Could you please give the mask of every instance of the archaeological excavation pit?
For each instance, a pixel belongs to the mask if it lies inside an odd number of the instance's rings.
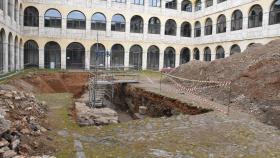
[[[90,108],[89,101],[89,81],[92,76],[88,73],[79,73],[75,72],[71,73],[58,72],[54,73],[40,73],[28,75],[14,81],[11,81],[10,84],[15,86],[20,89],[38,93],[71,93],[73,96],[73,114],[72,114],[77,121],[79,125],[83,126],[94,125],[101,125],[115,123],[121,123],[139,119],[143,119],[148,117],[152,118],[163,117],[169,117],[180,114],[193,115],[197,115],[209,112],[212,110],[195,107],[187,103],[182,102],[173,98],[164,96],[153,92],[147,91],[137,86],[137,83],[132,84],[126,83],[117,83],[103,87],[105,92],[101,94],[103,99],[102,102],[103,106],[99,108]],[[77,109],[78,105],[80,108]]]

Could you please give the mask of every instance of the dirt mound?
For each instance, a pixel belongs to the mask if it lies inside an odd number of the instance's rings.
[[[252,104],[249,108],[250,111],[259,111],[251,108],[253,107],[262,107],[258,109],[268,106],[271,108],[276,108],[272,106],[279,106],[280,104],[280,40],[275,40],[263,46],[257,44],[250,47],[241,54],[236,54],[224,59],[215,60],[210,62],[193,61],[187,64],[182,65],[170,74],[176,76],[191,79],[201,80],[224,81],[232,81],[232,99],[245,106]],[[225,103],[226,102],[220,98],[226,98],[224,97],[219,97],[224,95],[225,91],[218,91],[214,89],[206,89],[198,93],[214,99],[221,100]],[[191,86],[195,87],[197,85],[194,84]]]
[[[29,74],[15,80],[10,81],[8,85],[12,85],[17,88],[17,89],[31,92],[48,93],[57,93],[68,92],[74,94],[74,97],[77,97],[81,95],[86,87],[89,78],[89,74],[87,73],[79,72],[66,72],[68,73],[62,72],[58,72],[56,73],[37,73]]]

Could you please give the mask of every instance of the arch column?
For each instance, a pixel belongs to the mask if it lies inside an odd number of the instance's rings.
[[[176,51],[175,56],[175,67],[178,67],[180,64],[180,52],[179,55]]]
[[[44,54],[44,47],[40,48],[42,49],[39,48],[39,67],[40,69],[44,69],[44,63],[45,65],[44,61],[44,57],[45,59]]]
[[[8,60],[9,62],[8,55],[8,44],[7,35],[4,40],[3,48],[4,52],[4,68],[3,69],[4,73],[7,73],[9,69],[8,68]]]
[[[90,50],[85,50],[85,70],[90,70]]]
[[[146,70],[147,68],[147,49],[143,49],[142,60],[142,70]]]
[[[21,42],[18,41],[17,45],[16,49],[17,47],[17,54],[16,59],[17,63],[16,61],[17,65],[14,66],[16,66],[16,70],[20,70],[21,69],[20,66],[20,47],[19,43]]]
[[[65,70],[66,68],[66,47],[65,49],[61,49],[61,69]]]
[[[129,66],[129,54],[129,50],[124,47],[126,49],[124,53],[124,66],[127,67]],[[127,49],[128,51],[126,51]]]
[[[164,49],[162,53],[161,51],[159,54],[159,69],[160,71],[163,67],[164,61]]]
[[[109,36],[107,37],[111,36],[111,24],[110,21],[112,20],[107,17],[106,22],[106,36]]]

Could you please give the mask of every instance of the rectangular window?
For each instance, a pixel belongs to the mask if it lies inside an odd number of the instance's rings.
[[[161,0],[149,0],[149,6],[152,7],[161,7]]]
[[[4,4],[3,0],[0,0],[0,9],[3,10],[4,10]]]
[[[144,5],[144,0],[131,0],[131,4],[140,5]]]
[[[126,0],[114,0],[111,2],[122,3],[126,3]]]

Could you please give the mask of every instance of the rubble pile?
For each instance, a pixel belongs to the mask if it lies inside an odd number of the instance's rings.
[[[44,150],[40,149],[43,144],[39,142],[45,141],[40,137],[48,130],[42,125],[46,116],[47,109],[45,103],[39,103],[35,98],[34,94],[8,90],[0,90],[0,157],[3,158],[18,157],[16,158],[29,157],[34,154],[41,153],[36,150]],[[47,158],[51,156],[42,156],[42,158]],[[39,158],[41,156],[36,156]],[[37,140],[41,139],[43,140]]]

